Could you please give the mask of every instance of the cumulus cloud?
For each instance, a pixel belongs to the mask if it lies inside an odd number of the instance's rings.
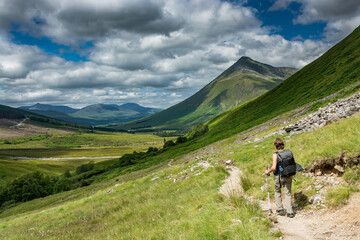
[[[353,30],[360,25],[360,5],[358,0],[278,0],[268,9],[271,11],[284,10],[293,2],[301,3],[300,14],[295,17],[293,21],[296,24],[310,24],[316,22],[325,22],[326,24],[324,36],[328,42],[337,42],[349,34]]]
[[[191,95],[208,83],[244,54],[256,60],[276,66],[288,66],[300,68],[314,60],[329,48],[329,44],[319,41],[296,39],[289,41],[278,35],[270,34],[269,29],[262,27],[262,23],[256,16],[256,11],[250,7],[218,0],[191,0],[187,1],[169,0],[67,0],[61,1],[39,0],[0,1],[0,99],[2,103],[16,106],[39,102],[80,106],[99,102],[110,103],[136,102],[147,106],[168,107]],[[326,34],[328,39],[334,38],[333,29],[345,29],[344,32],[355,28],[352,20],[356,18],[359,8],[350,2],[340,9],[336,10],[324,7],[326,1],[295,0],[302,4],[302,13],[293,21],[299,24],[306,24],[316,21],[328,21]],[[73,62],[45,52],[39,47],[14,43],[8,31],[14,31],[37,38],[45,37],[56,43],[68,46],[86,57],[86,61]],[[293,0],[277,0],[270,10],[279,10],[288,6]],[[87,43],[92,46],[84,51],[80,46]],[[329,5],[334,6],[336,0],[331,0]],[[313,13],[306,9],[311,8]]]

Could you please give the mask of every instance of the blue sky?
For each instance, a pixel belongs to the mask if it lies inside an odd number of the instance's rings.
[[[301,9],[300,9],[302,5],[298,2],[293,2],[288,5],[286,9],[282,9],[270,11],[269,10],[274,3],[274,1],[250,0],[244,6],[249,6],[254,8],[258,11],[256,15],[262,22],[264,26],[273,28],[273,34],[279,34],[287,40],[300,39],[311,39],[318,40],[324,38],[323,34],[326,23],[322,21],[314,22],[310,24],[306,25],[302,24],[294,24],[293,21],[294,17],[299,15],[301,13]]]
[[[177,103],[190,96],[208,83],[242,56],[246,55],[258,61],[276,66],[287,66],[300,68],[314,60],[360,25],[360,4],[354,0],[245,0],[235,1],[213,0],[105,0],[101,1],[91,0],[58,1],[42,0],[0,0],[0,82],[0,103],[14,107],[39,103],[80,107],[97,103],[122,104],[128,102],[135,102],[145,106],[165,108]]]

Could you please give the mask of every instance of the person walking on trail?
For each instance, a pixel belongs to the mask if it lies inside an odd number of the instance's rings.
[[[292,207],[291,200],[291,196],[292,176],[295,174],[296,170],[293,170],[295,163],[292,152],[288,149],[284,150],[284,143],[282,139],[276,138],[274,141],[275,148],[278,150],[273,155],[273,163],[270,169],[265,171],[265,174],[274,173],[275,200],[277,209],[277,214],[283,216],[287,213],[287,217],[292,218],[294,217],[294,213]],[[282,203],[281,192],[281,187],[284,187],[284,195],[285,205],[286,211],[284,208]]]

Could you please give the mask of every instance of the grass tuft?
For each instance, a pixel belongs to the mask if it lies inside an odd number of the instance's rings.
[[[340,186],[328,189],[326,196],[325,202],[328,206],[333,207],[335,207],[346,203],[350,196],[352,192],[357,192],[360,190],[359,187],[356,186],[352,186],[342,185]]]

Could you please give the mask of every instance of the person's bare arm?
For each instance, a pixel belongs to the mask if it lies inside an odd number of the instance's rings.
[[[277,160],[277,155],[275,152],[273,155],[273,163],[270,169],[265,171],[265,174],[268,174],[276,170]]]

